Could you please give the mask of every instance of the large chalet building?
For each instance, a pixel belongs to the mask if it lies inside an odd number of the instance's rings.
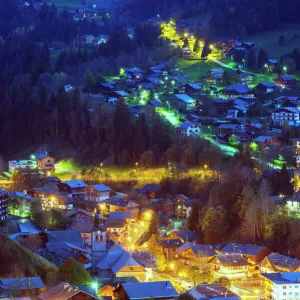
[[[276,126],[280,126],[280,127],[286,122],[291,126],[299,126],[300,122],[300,112],[297,108],[291,107],[287,107],[283,108],[279,108],[273,111],[272,114],[272,121],[275,127]]]

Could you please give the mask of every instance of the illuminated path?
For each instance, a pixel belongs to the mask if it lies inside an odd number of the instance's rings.
[[[239,153],[239,150],[231,146],[220,143],[216,141],[207,135],[202,135],[203,138],[207,140],[212,144],[220,149],[222,152],[223,153],[229,156],[233,156],[237,153]]]

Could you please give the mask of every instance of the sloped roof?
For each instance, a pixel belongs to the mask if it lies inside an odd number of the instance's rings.
[[[125,225],[125,219],[123,218],[116,218],[108,217],[105,222],[104,227],[107,228],[123,228]]]
[[[88,216],[92,217],[94,216],[93,213],[90,212],[86,210],[79,208],[78,209],[77,207],[69,211],[64,215],[67,217],[71,217],[79,213],[82,213]]]
[[[260,274],[264,277],[270,280],[276,284],[284,284],[295,283],[299,283],[300,273],[300,272],[281,272],[279,273],[266,273]]]
[[[196,232],[189,230],[184,230],[180,231],[174,231],[174,233],[182,239],[186,241],[191,241],[198,240],[199,238]]]
[[[221,264],[225,267],[232,267],[243,266],[247,266],[248,264],[248,263],[243,257],[241,254],[218,254],[220,255],[216,255],[216,256]]]
[[[56,286],[52,288],[48,289],[48,291],[38,296],[42,300],[67,300],[80,293],[81,292],[88,294],[96,299],[95,295],[90,293],[87,289],[74,286],[68,283],[62,282]]]
[[[62,182],[67,185],[71,188],[82,188],[87,187],[87,184],[80,180],[69,180]]]
[[[194,244],[190,242],[185,242],[179,249],[178,247],[178,251],[182,252],[186,250],[188,248],[190,248],[196,256],[201,257],[208,257],[213,256],[216,254],[215,251],[211,245],[199,244]]]
[[[158,108],[162,108],[163,106],[163,105],[160,101],[153,99],[154,100],[150,100],[147,102],[153,106],[153,107]]]
[[[22,278],[8,278],[0,279],[0,289],[7,290],[21,290],[38,289],[46,287],[40,277],[24,277]]]
[[[122,268],[125,266],[131,267],[140,266],[142,267],[129,253],[124,251],[119,258],[113,265],[111,268],[111,269],[115,275],[121,268]]]
[[[268,140],[274,138],[271,136],[260,136],[256,137],[256,138],[252,140],[252,142],[256,142],[260,143]]]
[[[131,300],[144,299],[154,298],[155,299],[171,297],[176,297],[179,295],[178,294],[174,288],[170,281],[157,281],[155,282],[149,282],[129,283],[125,283],[121,285],[124,289],[126,293]]]
[[[262,82],[260,83],[256,86],[262,85],[267,88],[274,88],[276,85],[272,82]]]
[[[71,230],[64,230],[62,231],[48,231],[46,232],[48,239],[48,243],[46,243],[50,245],[50,247],[54,247],[54,243],[60,244],[59,243],[67,242],[71,244],[80,248],[84,248],[84,243],[80,232],[79,231]]]
[[[94,184],[96,185],[91,185],[91,187],[92,187],[96,190],[100,192],[112,191],[110,190],[112,189],[104,184]]]
[[[103,259],[97,264],[97,268],[102,269],[111,269],[112,267],[119,258],[125,251],[119,244],[115,244],[115,245],[111,247],[111,248]]]
[[[132,218],[132,212],[110,212],[109,217],[110,218],[119,218],[121,219]]]
[[[188,104],[196,103],[195,102],[196,100],[195,99],[191,97],[186,94],[175,94],[175,97],[180,100]]]
[[[225,92],[229,92],[232,91],[243,94],[243,93],[247,93],[251,91],[250,90],[247,85],[241,84],[234,84],[230,85],[226,87],[221,91]]]
[[[146,250],[136,250],[138,251],[134,251],[130,252],[131,256],[141,265],[145,268],[157,268],[157,261],[150,251]]]
[[[286,256],[276,253],[271,253],[270,255],[265,258],[266,259],[270,261],[275,267],[279,267],[288,269],[292,271],[297,269],[300,268],[300,261],[296,259]]]
[[[200,284],[188,291],[190,295],[191,295],[196,299],[207,299],[226,300],[238,300],[241,298],[240,297],[232,292],[222,285],[218,283],[211,284],[205,283],[201,283],[203,284]]]
[[[258,254],[266,248],[264,247],[251,244],[244,244],[229,243],[219,251],[226,253],[239,253],[245,255],[256,255]]]
[[[178,128],[183,129],[187,129],[193,125],[199,127],[200,129],[200,124],[189,122],[185,122],[178,127]]]

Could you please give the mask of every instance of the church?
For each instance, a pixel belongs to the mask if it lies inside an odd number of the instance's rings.
[[[135,277],[135,279],[142,282],[149,280],[152,276],[152,270],[158,266],[155,257],[150,252],[146,250],[126,251],[121,245],[110,240],[105,227],[103,216],[98,209],[94,219],[94,227],[91,234],[92,242],[92,249],[91,256],[92,268],[91,272],[104,282],[114,282],[118,278],[122,278]]]

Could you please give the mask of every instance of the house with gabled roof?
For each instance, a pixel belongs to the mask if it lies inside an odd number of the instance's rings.
[[[33,297],[37,297],[38,295],[46,290],[46,288],[43,282],[40,277],[23,277],[19,278],[1,278],[0,281],[0,298],[3,299],[14,299],[17,297],[24,297],[30,295]]]
[[[58,188],[59,192],[64,194],[68,195],[68,197],[73,199],[76,200],[84,200],[85,190],[85,189],[87,186],[87,184],[80,180],[68,180],[58,184]]]
[[[245,244],[229,243],[215,252],[219,254],[226,254],[237,253],[242,254],[249,264],[253,264],[255,265],[262,261],[265,257],[271,253],[271,252],[267,247],[254,245],[252,244]]]
[[[255,92],[258,94],[266,94],[271,93],[275,90],[276,86],[273,82],[260,82],[259,84],[255,86]]]
[[[183,138],[191,136],[191,137],[200,138],[201,129],[200,124],[197,123],[185,122],[176,128],[178,135],[179,136]]]
[[[149,282],[129,283],[125,283],[116,288],[114,292],[114,296],[127,300],[136,300],[155,299],[173,300],[177,298],[178,294],[173,286],[170,281],[157,281],[155,282]]]
[[[289,75],[281,75],[277,76],[274,80],[275,84],[278,86],[286,87],[294,85],[296,83],[296,79]]]
[[[272,122],[274,126],[281,126],[285,123],[287,123],[291,126],[299,126],[300,122],[300,110],[296,107],[280,107],[282,108],[275,109],[272,113]]]
[[[212,246],[213,245],[198,244],[190,242],[186,242],[177,249],[178,257],[180,261],[186,264],[205,264],[212,260],[213,258],[216,254],[216,252]]]
[[[100,202],[105,200],[108,199],[112,190],[112,189],[104,184],[92,184],[94,185],[90,185],[86,186],[85,190],[85,199],[91,201]]]
[[[46,292],[40,295],[39,296],[38,300],[70,300],[68,299],[77,300],[83,300],[81,299],[91,300],[98,299],[97,293],[96,292],[94,288],[90,288],[89,286],[75,286],[65,282],[61,282],[61,283],[51,288]]]
[[[276,253],[275,254],[274,252],[269,255],[263,259],[263,261],[259,264],[261,273],[265,273],[284,272],[300,272],[300,260],[295,259],[287,256]]]
[[[123,247],[116,243],[107,253],[103,259],[101,259],[97,265],[98,275],[102,280],[106,281],[110,281],[117,277],[135,277],[140,281],[144,281],[152,276],[152,268],[155,268],[157,266],[155,258],[147,252],[148,254],[146,255],[144,250],[141,254],[139,250],[137,250],[131,253],[126,251]],[[153,260],[155,261],[153,264]]]
[[[231,278],[247,277],[248,273],[249,265],[247,261],[242,255],[242,254],[233,253],[231,254],[218,254],[210,261],[209,262],[213,267],[214,272],[220,276],[225,276]]]
[[[172,101],[177,108],[182,111],[186,112],[191,111],[195,108],[196,102],[196,100],[190,96],[186,94],[174,94]]]
[[[223,95],[232,96],[232,97],[240,95],[253,95],[253,93],[252,91],[247,85],[243,84],[232,84],[222,89],[221,92]]]
[[[217,283],[210,284],[208,283],[203,283],[194,287],[188,291],[188,294],[192,296],[195,300],[205,300],[209,299],[224,300],[240,300],[241,298],[226,287],[221,284]]]

